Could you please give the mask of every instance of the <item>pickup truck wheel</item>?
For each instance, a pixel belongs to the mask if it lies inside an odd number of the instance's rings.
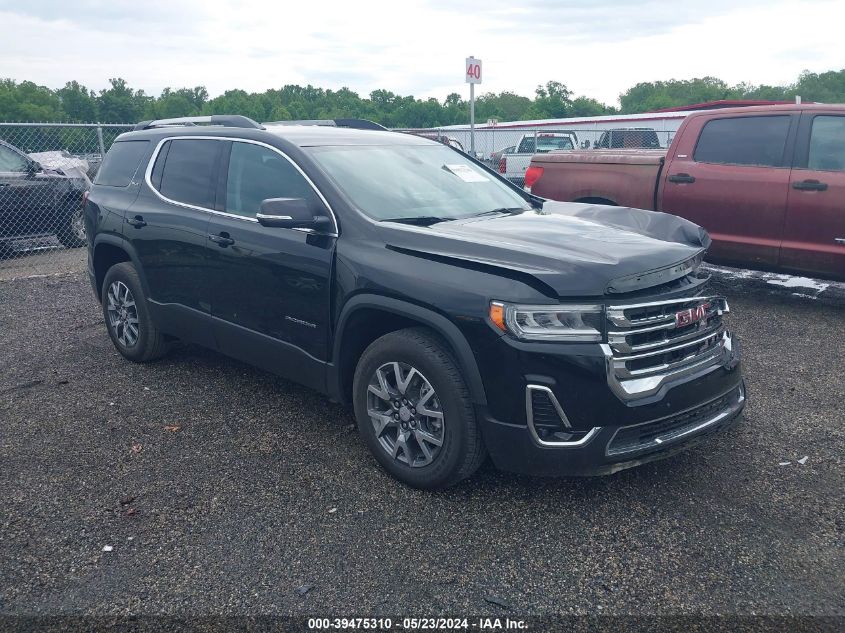
[[[413,328],[390,333],[374,341],[362,355],[356,369],[353,385],[354,409],[360,433],[378,462],[394,477],[413,487],[431,489],[447,487],[473,474],[481,464],[486,454],[476,420],[471,398],[460,371],[448,350],[437,338],[424,328]]]
[[[113,265],[106,273],[102,290],[102,308],[109,335],[118,351],[127,359],[136,362],[146,362],[161,357],[168,351],[169,343],[157,328],[150,314],[149,308],[136,270],[129,261]]]

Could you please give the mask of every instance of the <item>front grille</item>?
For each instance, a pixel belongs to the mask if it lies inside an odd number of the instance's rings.
[[[744,402],[743,388],[740,386],[728,393],[699,407],[653,422],[620,428],[609,443],[606,451],[608,456],[617,456],[625,454],[640,453],[662,449],[667,444],[697,432],[702,432],[709,428],[713,428]]]
[[[665,378],[713,364],[721,358],[724,347],[729,340],[723,325],[723,315],[729,310],[723,297],[690,297],[647,303],[609,306],[607,310],[608,327],[609,379],[622,387],[622,392],[635,394],[642,389],[651,389]]]

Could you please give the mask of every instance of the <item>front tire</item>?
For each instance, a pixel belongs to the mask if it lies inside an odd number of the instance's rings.
[[[78,208],[72,209],[65,217],[57,233],[57,237],[60,243],[67,248],[78,248],[87,245],[87,239],[82,206],[78,204]]]
[[[158,329],[150,313],[137,272],[130,262],[122,262],[111,267],[106,273],[102,289],[102,307],[108,333],[118,351],[126,358],[134,362],[146,362],[159,358],[167,353],[169,345],[165,337]]]
[[[353,402],[359,430],[368,447],[382,467],[396,478],[413,487],[425,489],[443,488],[454,484],[474,473],[484,460],[486,453],[476,419],[472,401],[461,372],[448,349],[435,335],[425,328],[411,328],[390,333],[376,340],[363,352],[356,369],[353,384]]]

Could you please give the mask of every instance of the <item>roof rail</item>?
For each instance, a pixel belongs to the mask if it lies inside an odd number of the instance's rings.
[[[143,121],[136,124],[133,130],[142,130],[162,127],[185,126],[193,126],[199,124],[206,124],[229,127],[260,129],[265,129],[262,125],[247,117],[240,115],[213,115],[209,116],[183,117],[157,120]]]
[[[275,121],[267,123],[267,125],[302,125],[340,127],[369,130],[387,131],[387,128],[370,120],[362,119],[344,118],[346,119],[303,120],[291,120]]]

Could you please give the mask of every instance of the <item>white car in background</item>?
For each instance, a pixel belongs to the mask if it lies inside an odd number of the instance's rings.
[[[503,153],[499,159],[497,167],[499,173],[504,175],[510,181],[521,186],[524,185],[525,172],[529,165],[532,156],[559,150],[570,150],[579,148],[579,142],[576,133],[568,130],[561,132],[541,132],[524,134],[516,145],[516,150],[511,153]]]

